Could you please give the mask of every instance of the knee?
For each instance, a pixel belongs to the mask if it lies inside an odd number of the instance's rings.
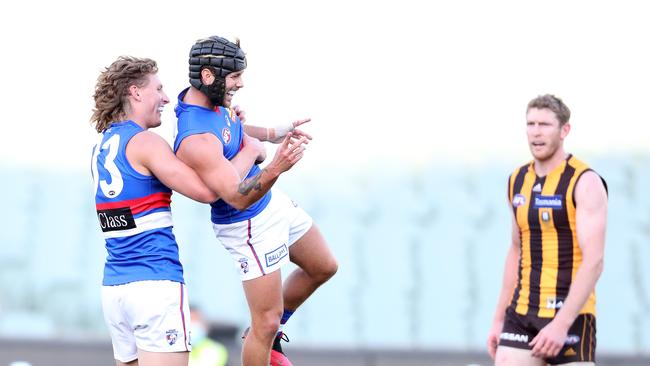
[[[327,281],[335,275],[338,270],[338,263],[335,258],[331,258],[331,259],[325,262],[320,269],[317,278],[317,282],[323,283]]]
[[[253,321],[252,328],[259,337],[265,340],[272,340],[275,336],[279,328],[280,324],[280,320],[282,316],[282,309],[274,309],[262,312],[253,317]]]

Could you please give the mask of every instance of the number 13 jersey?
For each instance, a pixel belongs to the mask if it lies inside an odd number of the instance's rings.
[[[97,216],[105,239],[108,254],[104,269],[103,285],[115,285],[144,280],[168,280],[184,283],[182,266],[179,260],[178,247],[172,231],[173,226],[170,207],[171,199],[171,190],[164,185],[154,176],[143,175],[135,170],[128,161],[126,155],[126,147],[130,139],[138,133],[145,130],[131,120],[113,124],[101,134],[99,142],[94,148],[91,162],[94,185]]]

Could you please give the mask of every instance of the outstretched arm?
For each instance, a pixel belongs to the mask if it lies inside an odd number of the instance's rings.
[[[310,118],[299,120],[283,125],[279,125],[273,128],[268,128],[249,125],[244,125],[244,129],[247,134],[261,141],[267,141],[273,143],[278,143],[282,142],[287,133],[292,132],[296,137],[303,136],[310,140],[313,138],[308,134],[301,130],[295,128],[312,120]]]
[[[219,197],[208,188],[194,171],[174,155],[170,147],[164,139],[153,132],[149,131],[144,131],[133,136],[127,145],[126,150],[127,159],[134,169],[145,175],[153,175],[167,187],[184,195],[194,200],[206,203],[210,203],[216,201]]]
[[[578,244],[582,252],[582,262],[578,269],[572,282],[566,299],[553,320],[539,332],[537,336],[529,343],[533,346],[532,355],[536,357],[553,357],[558,354],[565,342],[569,328],[573,323],[584,305],[595,288],[596,283],[602,272],[607,214],[607,194],[600,177],[595,172],[589,171],[581,176],[576,184],[575,191],[576,213],[576,227]]]
[[[246,124],[246,113],[240,106],[234,106],[233,109],[244,126],[245,133],[261,141],[267,141],[273,143],[280,143],[289,132],[293,132],[294,137],[299,137],[303,136],[310,140],[313,138],[310,135],[301,130],[297,130],[296,128],[311,121],[311,118],[302,119],[278,125],[272,128],[249,125]]]
[[[233,165],[223,155],[223,146],[217,137],[208,133],[189,136],[184,139],[177,151],[177,156],[189,166],[195,170],[208,187],[226,202],[238,210],[244,210],[264,196],[275,182],[280,174],[288,170],[303,157],[304,144],[307,142],[305,138],[293,139],[290,133],[278,149],[272,162],[258,174],[242,181],[239,174]]]

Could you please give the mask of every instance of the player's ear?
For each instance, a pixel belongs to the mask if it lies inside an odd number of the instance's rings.
[[[138,101],[140,101],[141,100],[138,86],[134,84],[132,85],[130,85],[128,89],[129,95]]]
[[[571,127],[570,123],[567,121],[561,128],[561,138],[564,139],[569,134]]]
[[[206,85],[211,85],[214,81],[215,77],[211,70],[207,68],[203,68],[201,71],[201,79],[203,84]]]

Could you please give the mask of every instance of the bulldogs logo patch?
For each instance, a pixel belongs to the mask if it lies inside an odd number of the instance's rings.
[[[229,128],[223,128],[222,131],[222,137],[225,144],[229,144],[231,140],[231,133]]]
[[[238,260],[240,264],[240,269],[243,274],[245,274],[249,272],[249,267],[247,258],[241,258]]]
[[[166,331],[166,339],[170,346],[176,343],[178,335],[178,334],[177,330],[173,329]]]

